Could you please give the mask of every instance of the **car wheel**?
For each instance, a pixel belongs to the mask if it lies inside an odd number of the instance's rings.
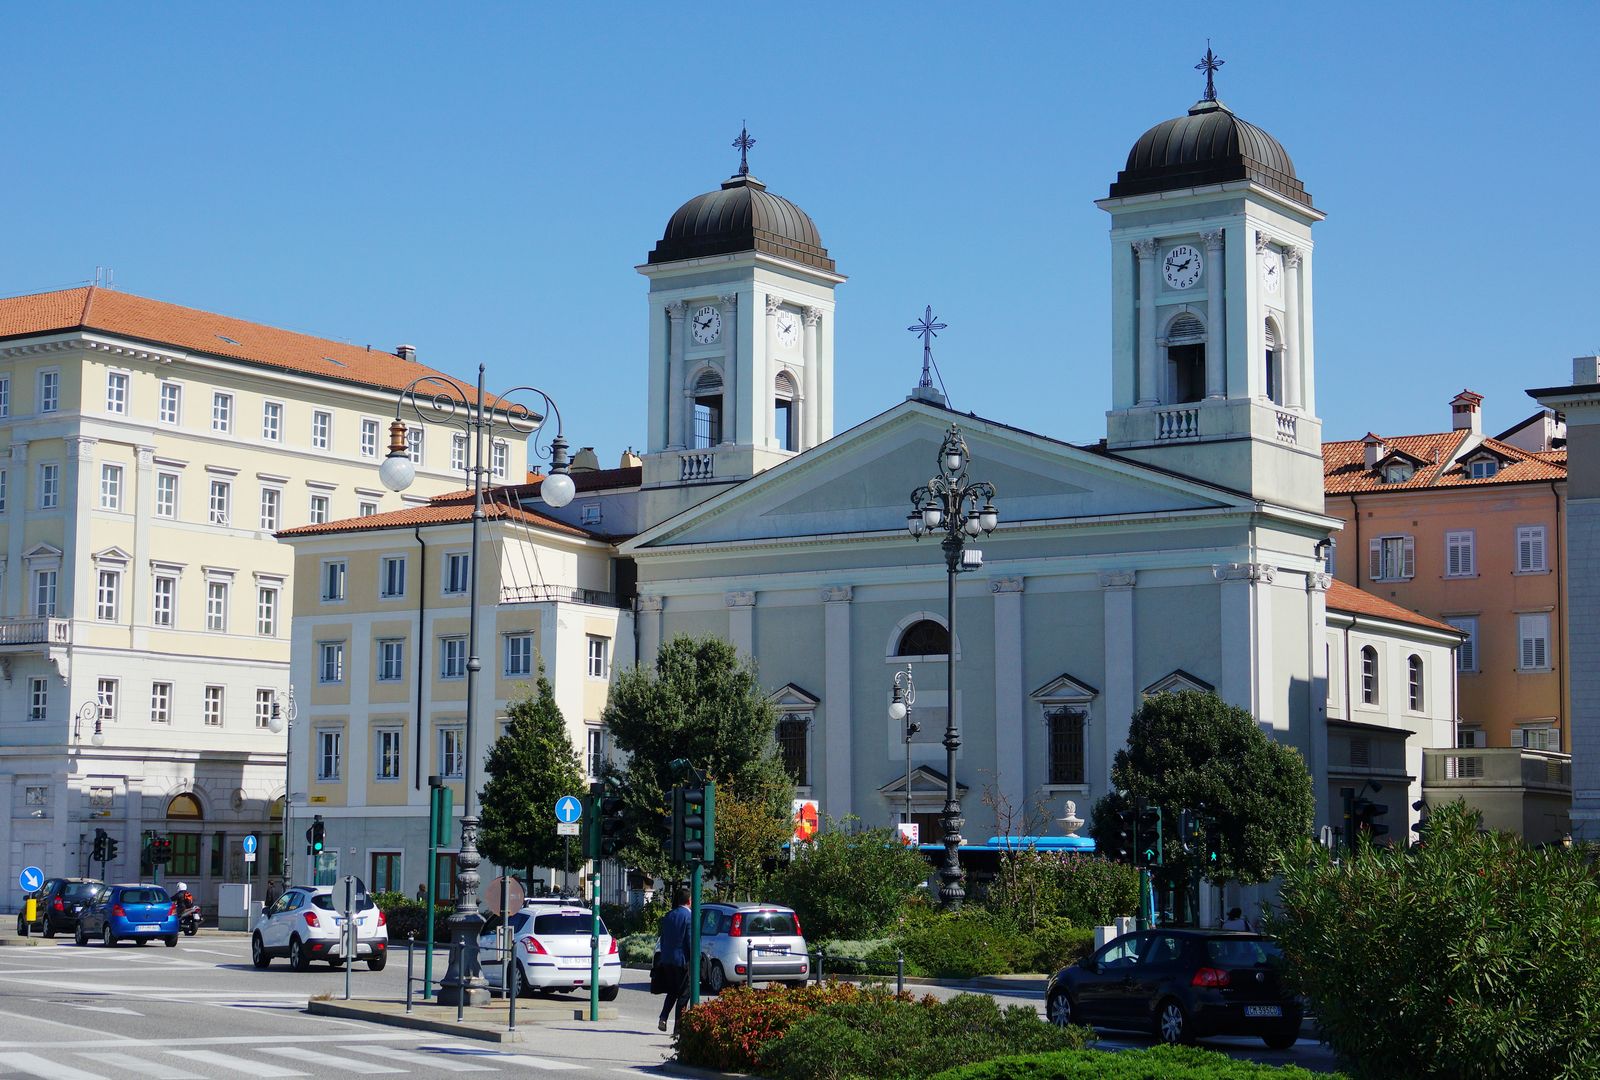
[[[19,913],[16,926],[16,932],[19,937],[27,936],[27,925]]]
[[[1291,1027],[1287,1027],[1267,1033],[1262,1036],[1263,1041],[1268,1048],[1275,1050],[1284,1050],[1293,1046],[1299,1037],[1298,1025]]]
[[[386,961],[387,951],[373,953],[367,960],[367,966],[369,970],[374,972],[383,970],[386,965]]]
[[[1071,1000],[1066,991],[1062,990],[1051,995],[1047,1002],[1046,1013],[1048,1021],[1056,1026],[1065,1027],[1071,1026],[1074,1022],[1074,1012]]]
[[[512,963],[511,968],[510,987],[509,994],[519,998],[527,995],[528,987],[520,963]]]
[[[727,987],[727,980],[725,972],[720,962],[713,961],[706,973],[705,982],[707,991],[714,995],[718,995]]]
[[[74,935],[75,944],[79,946],[86,946],[88,942],[88,938],[85,930],[81,923],[76,927]]]
[[[43,924],[43,937],[50,939],[55,937],[57,932],[54,925],[47,916]]]
[[[1154,1025],[1154,1033],[1157,1039],[1168,1044],[1185,1044],[1193,1041],[1189,1028],[1187,1015],[1181,1004],[1175,999],[1167,998],[1160,1003],[1157,1009]]]
[[[145,938],[136,938],[135,943],[141,947],[149,944],[151,939]]]
[[[261,936],[258,932],[252,935],[251,946],[251,957],[253,965],[259,969],[264,969],[269,967],[271,959],[264,946]]]
[[[102,942],[105,947],[113,947],[116,943],[116,939],[108,922],[103,928],[102,935]]]
[[[177,935],[170,935],[164,938],[165,947],[174,948],[178,945],[178,939]]]
[[[602,1001],[613,1001],[617,999],[619,992],[619,986],[602,986],[599,991],[599,999]]]
[[[297,971],[306,971],[309,967],[309,960],[304,951],[301,940],[297,935],[291,939],[289,954],[289,961],[291,968]]]

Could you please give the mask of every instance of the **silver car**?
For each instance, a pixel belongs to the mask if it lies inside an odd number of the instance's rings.
[[[809,958],[799,919],[792,909],[773,904],[751,903],[736,904],[714,903],[701,906],[702,981],[708,992],[719,993],[729,982],[760,981],[805,984],[809,971]]]

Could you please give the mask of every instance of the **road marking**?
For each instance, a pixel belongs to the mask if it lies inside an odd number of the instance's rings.
[[[525,1055],[509,1054],[496,1054],[491,1058],[497,1063],[518,1064],[537,1069],[548,1070],[587,1070],[589,1066],[573,1063]]]
[[[42,1078],[42,1080],[108,1080],[104,1076],[57,1063],[36,1055],[25,1053],[0,1053],[0,1063],[23,1074]]]
[[[99,1006],[70,1001],[63,1001],[58,1004],[78,1009],[103,1013],[137,1016],[142,1016],[143,1014],[127,1008],[118,1006]]]
[[[384,1046],[346,1046],[340,1048],[381,1057],[417,1066],[453,1072],[496,1071],[489,1067],[459,1060],[446,1053],[427,1054],[416,1051]]]
[[[108,1034],[101,1029],[85,1027],[49,1019],[41,1016],[0,1011],[0,1015],[25,1021],[28,1025],[41,1023],[70,1029],[103,1039],[108,1038]],[[45,1042],[23,1043],[6,1043],[1,1045],[24,1046],[59,1046],[59,1040]],[[113,1041],[103,1045],[116,1045],[137,1041],[121,1036],[109,1036]]]
[[[240,1070],[240,1060],[236,1057],[212,1051],[198,1050],[170,1050],[166,1053],[218,1067],[224,1070],[224,1075],[236,1075]],[[302,1077],[310,1074],[263,1063],[251,1062],[245,1071],[250,1075],[256,1077]]]
[[[259,1046],[264,1036],[280,1043],[313,1043],[367,1041],[416,1041],[416,1032],[385,1032],[306,1035],[274,1033],[269,1036],[256,1035],[244,1036],[217,1036],[183,1039],[168,1037],[144,1039],[109,1035],[102,1030],[84,1028],[45,1019],[41,1017],[10,1013],[0,1013],[33,1023],[55,1024],[98,1037],[75,1042],[78,1047],[134,1048],[151,1047],[162,1050],[180,1046]],[[41,1048],[59,1048],[62,1040],[57,1039],[21,1041],[13,1040],[0,1041],[0,1048],[18,1049]],[[326,1019],[319,1017],[308,1017],[308,1019]]]
[[[407,1071],[387,1066],[299,1047],[262,1047],[261,1051],[314,1065],[331,1067],[340,1070],[362,1074],[386,1074],[401,1073]]]
[[[233,958],[244,954],[242,952],[231,952],[188,946],[183,949],[184,952],[202,953]]]
[[[192,1073],[172,1065],[148,1061],[125,1054],[110,1052],[81,1053],[82,1056],[114,1068],[124,1073],[155,1078],[159,1080],[204,1080],[199,1074]]]

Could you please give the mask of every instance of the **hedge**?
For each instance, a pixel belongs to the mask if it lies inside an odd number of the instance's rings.
[[[1180,1046],[1158,1046],[1150,1048],[1109,1052],[1086,1049],[1002,1057],[949,1069],[931,1076],[929,1080],[1345,1080],[1343,1074],[1313,1073],[1297,1066],[1273,1066],[1238,1060],[1216,1051]]]
[[[1053,973],[1093,952],[1093,930],[1058,918],[1044,918],[1033,931],[1021,931],[1013,923],[980,908],[970,908],[954,914],[943,914],[917,921],[895,942],[889,942],[868,955],[870,960],[892,962],[897,947],[904,951],[908,974],[948,978],[963,978],[1012,973]]]
[[[424,943],[426,938],[427,905],[397,892],[378,892],[372,894],[372,899],[385,916],[391,947],[403,948],[409,934],[415,933],[418,943]],[[433,905],[435,925],[435,944],[451,942],[451,935],[447,921],[454,912],[454,905],[441,902]]]
[[[768,1044],[779,1038],[793,1025],[825,1003],[854,1000],[864,992],[851,983],[830,983],[800,987],[771,986],[758,989],[732,984],[714,999],[703,999],[698,1007],[684,1011],[673,1039],[678,1059],[682,1064],[736,1072],[756,1072],[759,1052]]]

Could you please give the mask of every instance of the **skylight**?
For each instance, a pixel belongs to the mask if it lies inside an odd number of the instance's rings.
[[[242,346],[242,343],[228,336],[217,334],[216,337],[220,340],[228,344],[238,346]]]

